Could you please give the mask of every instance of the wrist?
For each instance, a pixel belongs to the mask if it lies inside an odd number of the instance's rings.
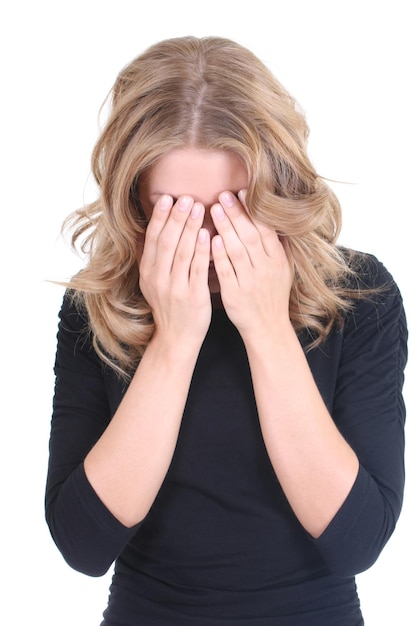
[[[165,362],[174,363],[176,367],[189,361],[195,363],[202,345],[204,337],[195,337],[189,334],[182,335],[166,333],[155,329],[154,333],[147,347],[147,352],[153,354],[155,358],[159,358]]]
[[[242,331],[241,335],[247,351],[254,350],[261,353],[268,352],[272,346],[281,346],[283,349],[292,345],[295,340],[298,344],[298,339],[290,319],[288,318],[273,325],[260,324],[246,331]]]

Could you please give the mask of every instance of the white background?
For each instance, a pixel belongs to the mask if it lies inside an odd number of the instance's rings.
[[[415,263],[416,163],[416,22],[412,1],[324,0],[189,1],[89,1],[57,2],[15,0],[2,5],[0,17],[1,106],[0,125],[1,174],[1,343],[2,371],[1,470],[2,612],[9,626],[36,623],[46,626],[98,626],[106,602],[110,575],[96,580],[70,570],[54,546],[44,521],[43,504],[52,391],[57,314],[63,291],[46,281],[69,277],[81,264],[58,234],[64,217],[89,198],[89,157],[98,132],[97,113],[120,68],[149,45],[163,38],[188,34],[227,36],[249,47],[269,66],[305,109],[311,129],[310,153],[317,169],[323,176],[349,184],[333,184],[344,209],[344,226],[340,243],[376,254],[393,274],[403,293],[410,327],[410,354],[405,392],[408,409],[407,436],[407,487],[404,507],[396,532],[373,568],[357,578],[367,626],[411,626],[417,624],[415,605],[416,515],[415,331],[416,327]]]

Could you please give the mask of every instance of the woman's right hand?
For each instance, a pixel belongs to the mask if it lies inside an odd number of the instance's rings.
[[[104,432],[85,458],[84,466],[87,478],[103,503],[122,524],[132,527],[145,518],[157,496],[172,460],[197,357],[211,320],[211,302],[208,284],[208,271],[210,255],[210,234],[203,228],[204,206],[200,203],[195,203],[191,197],[181,197],[174,203],[172,197],[165,195],[159,198],[153,210],[144,239],[138,245],[139,280],[141,289],[151,308],[155,323],[155,331],[117,410]]]
[[[155,204],[146,232],[143,246],[139,246],[138,253],[140,289],[150,306],[153,314],[156,336],[169,342],[188,341],[196,341],[200,346],[207,332],[211,317],[211,302],[208,284],[208,272],[210,256],[210,237],[208,231],[202,228],[205,209],[202,203],[196,202],[189,196],[181,196],[175,202],[171,196],[162,195]]]

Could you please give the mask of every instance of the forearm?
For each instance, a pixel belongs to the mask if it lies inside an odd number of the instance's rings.
[[[304,354],[294,331],[289,322],[272,333],[258,332],[245,342],[249,359],[262,432],[270,459],[281,485],[294,512],[305,529],[314,537],[318,537],[327,526],[345,500],[356,478],[359,465],[356,455],[339,432],[327,410],[316,385]]]
[[[123,399],[115,415],[106,430],[85,459],[85,471],[88,479],[102,501],[118,520],[129,527],[141,521],[147,514],[159,490],[171,462],[176,443],[191,379],[198,353],[198,348],[177,342],[169,345],[155,338],[150,343]]]

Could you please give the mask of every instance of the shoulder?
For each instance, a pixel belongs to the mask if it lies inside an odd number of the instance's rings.
[[[371,254],[347,249],[342,249],[351,272],[346,281],[346,290],[349,295],[352,305],[346,316],[347,320],[354,321],[355,325],[360,318],[381,319],[384,315],[403,317],[405,323],[405,315],[402,296],[396,280],[384,264],[375,256]]]
[[[90,325],[88,316],[82,295],[78,292],[71,290],[67,290],[64,295],[59,314],[60,326],[67,330],[79,332],[88,332]]]
[[[340,249],[345,258],[347,264],[352,273],[348,279],[348,288],[358,291],[358,295],[363,295],[363,292],[371,291],[375,290],[379,292],[390,291],[399,292],[398,287],[392,275],[382,262],[375,256],[368,253],[342,247]]]
[[[371,254],[349,250],[344,250],[349,265],[353,272],[349,279],[349,285],[352,294],[353,306],[346,314],[343,332],[345,348],[349,345],[356,354],[364,352],[372,344],[380,350],[395,350],[402,354],[401,363],[405,365],[407,350],[406,346],[408,337],[407,322],[401,292],[392,274],[378,258]]]
[[[94,347],[93,336],[89,319],[83,299],[82,294],[71,290],[67,290],[64,295],[59,314],[59,319],[57,337],[57,362],[63,363],[65,355],[65,361],[72,361],[80,357],[86,358],[91,361],[97,364],[98,360]]]

